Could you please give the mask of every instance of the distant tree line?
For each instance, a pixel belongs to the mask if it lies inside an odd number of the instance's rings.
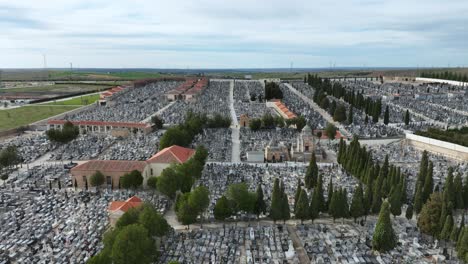
[[[336,121],[341,120],[340,122],[347,120],[352,122],[352,119],[347,119],[345,112],[342,107],[335,115],[336,110],[338,110],[337,104],[334,100],[330,101],[327,97],[327,95],[333,96],[338,99],[342,99],[346,102],[351,105],[351,112],[353,107],[362,110],[366,115],[366,120],[368,120],[367,116],[371,117],[374,123],[378,122],[382,109],[382,105],[381,100],[374,100],[369,97],[364,97],[363,93],[347,89],[337,82],[332,83],[327,79],[323,79],[315,75],[307,74],[306,82],[316,90],[312,99],[316,103],[322,108],[327,110],[332,116],[336,117]],[[352,116],[352,111],[350,115]]]
[[[456,129],[450,129],[444,130],[436,128],[428,128],[426,132],[421,130],[416,132],[415,134],[422,136],[444,141],[468,147],[468,127],[462,127],[464,128]]]
[[[160,150],[173,145],[177,145],[187,147],[190,145],[196,135],[202,132],[203,128],[216,128],[229,127],[231,123],[231,118],[223,116],[217,113],[212,117],[208,117],[206,114],[196,113],[189,111],[186,115],[185,122],[176,126],[167,129],[160,141]]]
[[[421,77],[425,78],[429,78],[440,79],[456,81],[463,82],[468,82],[468,75],[466,74],[457,73],[449,71],[444,71],[446,72],[423,72],[421,73]]]

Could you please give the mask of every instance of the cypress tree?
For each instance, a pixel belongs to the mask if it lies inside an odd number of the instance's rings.
[[[340,203],[340,216],[343,218],[348,218],[350,214],[349,210],[348,201],[347,190],[343,188],[341,192]]]
[[[301,188],[300,189],[300,193],[299,197],[295,211],[295,215],[296,219],[300,219],[302,224],[304,219],[305,220],[308,219],[310,214],[309,211],[309,205],[308,197],[306,191]]]
[[[281,203],[281,218],[285,224],[285,221],[290,219],[290,211],[288,199],[287,194],[284,192],[284,188],[282,188]]]
[[[387,201],[382,202],[382,207],[380,211],[378,220],[374,231],[372,243],[372,248],[380,252],[384,252],[388,251],[392,249],[396,246],[397,241],[396,236],[393,229],[390,217],[389,205]]]
[[[468,259],[468,231],[465,227],[460,235],[460,238],[457,244],[457,255],[459,259],[466,262]]]
[[[401,190],[399,187],[395,187],[390,197],[390,208],[391,212],[394,216],[395,217],[401,215]]]
[[[328,185],[327,198],[326,207],[328,211],[330,205],[334,190],[333,191],[333,186],[332,177],[330,177],[329,183]]]
[[[411,204],[409,204],[407,208],[405,213],[405,217],[409,220],[411,220],[413,216],[413,205]]]
[[[378,181],[377,181],[374,186],[373,198],[371,208],[372,213],[376,213],[379,212],[380,209],[382,204],[381,192],[379,186]]]
[[[273,220],[275,222],[281,219],[282,217],[282,213],[281,209],[282,203],[282,195],[280,191],[279,181],[277,177],[274,182],[274,185],[272,193],[271,203],[270,212],[270,216]]]
[[[465,208],[463,194],[463,186],[462,179],[460,173],[458,173],[454,180],[455,202],[455,208],[458,209],[463,209]]]
[[[409,110],[406,110],[404,120],[405,125],[409,125],[410,121],[410,115]]]
[[[448,175],[445,182],[443,194],[444,201],[448,204],[447,205],[450,203],[453,205],[457,204],[456,203],[455,198],[455,191],[453,177],[453,168],[451,167],[449,167],[448,171]]]
[[[320,209],[319,206],[320,199],[319,197],[319,193],[314,190],[311,200],[309,208],[309,215],[311,220],[313,221],[318,217]]]
[[[362,217],[364,214],[364,200],[362,187],[363,186],[359,185],[353,196],[350,209],[351,215],[354,219],[354,222],[356,222],[357,218]]]
[[[421,211],[423,204],[422,200],[422,196],[421,185],[418,184],[417,187],[416,193],[414,199],[414,207],[416,214],[419,214]]]
[[[296,210],[297,204],[298,203],[301,191],[302,191],[301,184],[300,180],[298,180],[298,183],[297,188],[295,193],[295,197],[294,210]]]
[[[312,188],[314,188],[317,183],[318,173],[318,166],[317,166],[315,154],[313,154],[309,163],[309,165],[306,172],[305,179],[305,184],[306,188],[310,190]]]
[[[418,223],[417,221],[418,226],[422,232],[431,235],[435,237],[440,233],[441,227],[439,222],[442,210],[443,202],[442,198],[440,193],[436,192],[432,194],[428,200],[424,205],[418,218]]]
[[[317,184],[315,187],[314,192],[315,192],[319,193],[317,194],[319,199],[319,211],[321,212],[325,212],[327,208],[326,209],[326,205],[324,197],[323,184],[323,180],[322,175],[319,175],[318,179]]]
[[[384,124],[387,125],[388,125],[389,121],[389,108],[387,104],[384,115]]]
[[[351,106],[349,112],[348,116],[347,117],[347,122],[348,124],[352,124],[353,122],[353,106]]]
[[[443,228],[440,235],[440,239],[445,240],[449,240],[452,231],[453,225],[453,218],[451,215],[447,215],[445,221]]]
[[[256,199],[254,207],[254,212],[257,216],[258,217],[261,213],[265,214],[267,209],[266,202],[265,204],[263,192],[261,185],[260,184],[257,186],[256,195]]]
[[[424,181],[424,185],[422,193],[422,203],[425,203],[429,197],[432,193],[434,188],[433,183],[433,163],[430,161],[429,160],[426,176]]]
[[[340,201],[341,191],[340,189],[336,190],[335,190],[333,195],[331,201],[328,214],[329,213],[333,218],[334,223],[335,221],[335,220],[339,215],[339,205]]]
[[[464,181],[465,181],[464,185],[463,186],[463,191],[464,207],[466,209],[468,209],[468,176],[466,176]]]

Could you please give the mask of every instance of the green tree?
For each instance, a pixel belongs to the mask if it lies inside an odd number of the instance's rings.
[[[317,183],[318,177],[318,166],[317,166],[315,154],[312,154],[311,161],[310,159],[309,165],[306,171],[305,179],[305,185],[307,189],[309,189],[314,188]]]
[[[202,145],[198,145],[200,146],[197,146],[195,153],[193,157],[193,159],[201,164],[205,164],[209,155],[208,150]]]
[[[459,259],[464,261],[467,262],[468,262],[468,231],[465,227],[460,235],[461,238],[459,239],[460,241],[461,242],[457,243],[457,255]]]
[[[214,215],[215,219],[222,221],[231,216],[233,213],[230,206],[228,199],[224,196],[223,196],[219,199],[218,199],[215,205],[214,210]]]
[[[147,185],[150,189],[154,189],[153,190],[157,188],[157,184],[158,178],[156,177],[149,177],[147,181]]]
[[[161,137],[159,145],[160,150],[171,146],[176,145],[187,147],[191,142],[192,138],[189,132],[181,127],[179,126],[175,126],[177,127],[172,127],[167,129],[163,136]]]
[[[260,214],[265,214],[267,209],[267,206],[264,200],[264,196],[262,188],[260,184],[257,186],[256,193],[255,199],[256,197],[254,208],[254,212],[257,216],[257,218],[258,218]]]
[[[295,210],[295,215],[296,219],[300,219],[302,225],[303,221],[308,219],[310,214],[309,211],[309,200],[307,194],[307,192],[301,188],[301,190],[299,198],[296,209]]]
[[[135,224],[138,222],[139,216],[140,208],[131,208],[126,212],[117,220],[116,225],[117,228],[120,229],[126,226],[130,225]]]
[[[443,200],[441,194],[438,192],[432,193],[429,199],[423,207],[419,216],[418,221],[418,226],[422,232],[436,237],[439,233],[441,229],[439,222],[442,209]]]
[[[143,208],[139,214],[138,222],[147,229],[150,236],[156,236],[160,237],[165,235],[170,231],[170,226],[167,222],[154,208],[154,207],[148,204],[144,204]]]
[[[197,210],[190,205],[189,199],[190,193],[186,193],[186,194],[182,196],[179,202],[178,209],[176,213],[176,214],[178,221],[184,225],[190,226],[190,224],[196,223],[196,219],[198,214]]]
[[[426,176],[424,182],[424,186],[422,192],[422,203],[425,203],[430,196],[430,195],[433,191],[434,187],[433,180],[433,164],[430,160],[428,164]]]
[[[350,211],[351,215],[354,219],[355,223],[357,219],[357,218],[362,217],[364,214],[364,203],[363,190],[361,185],[359,185],[354,194],[353,197],[351,204]]]
[[[156,116],[151,117],[151,122],[157,130],[158,129],[162,129],[164,124],[164,120],[160,118],[161,117],[154,115]]]
[[[189,201],[190,207],[194,209],[196,213],[201,215],[202,216],[203,216],[203,212],[208,208],[210,200],[209,197],[209,193],[208,189],[204,186],[199,186],[192,191],[190,192]]]
[[[353,122],[353,106],[351,106],[347,117],[347,122],[348,124],[352,124]]]
[[[345,106],[340,104],[341,105],[338,105],[334,112],[333,116],[333,120],[339,122],[343,122],[347,120],[346,115],[346,110]]]
[[[335,137],[337,129],[333,124],[329,123],[326,127],[325,132],[329,140],[330,141],[335,139]]]
[[[404,118],[404,121],[405,125],[409,125],[410,121],[410,115],[409,110],[406,110]]]
[[[387,104],[384,114],[384,124],[387,125],[388,125],[389,121],[389,107]]]
[[[119,264],[138,263],[143,264],[150,263],[154,261],[154,256],[150,252],[154,252],[154,248],[153,242],[150,238],[146,229],[142,226],[138,224],[134,224],[127,226],[123,227],[121,231],[117,234],[114,242],[112,248],[112,259],[114,264]]]
[[[231,184],[228,188],[227,193],[227,197],[230,202],[235,213],[242,211],[249,213],[253,212],[255,200],[255,193],[250,193],[246,184],[244,183],[239,183],[237,184]]]
[[[440,234],[440,239],[447,240],[449,241],[453,226],[453,218],[451,215],[447,215],[442,230]]]
[[[274,184],[272,194],[270,210],[270,216],[273,220],[275,222],[281,219],[282,215],[281,206],[282,201],[281,200],[281,196],[282,196],[279,184],[279,181],[277,177],[274,182]]]
[[[460,173],[458,173],[454,180],[454,187],[455,205],[454,205],[456,209],[464,209],[465,207],[463,193],[463,185],[462,178]]]
[[[401,205],[402,207],[401,200],[401,188],[400,188],[397,186],[393,191],[389,199],[390,201],[390,210],[394,217],[401,215]]]
[[[175,198],[176,192],[180,188],[179,185],[179,176],[176,172],[175,167],[175,165],[171,165],[170,167],[164,169],[161,174],[156,184],[157,184],[157,189],[162,193],[166,195],[172,199]]]
[[[105,176],[100,171],[96,171],[92,176],[91,174],[90,181],[90,185],[94,187],[98,187],[105,183]]]
[[[252,131],[256,131],[260,129],[262,125],[262,123],[261,119],[251,119],[249,122],[249,127]]]
[[[326,206],[325,206],[327,211],[328,209],[329,211],[329,208],[333,194],[334,190],[333,188],[333,184],[332,177],[330,177],[330,178],[327,191],[327,197]]]
[[[407,208],[405,213],[405,217],[409,220],[411,220],[413,216],[413,205],[411,204],[409,204]]]
[[[372,248],[380,252],[385,252],[391,250],[396,246],[397,242],[396,236],[393,229],[391,220],[390,215],[389,205],[387,201],[383,201],[376,226],[374,231],[372,243]]]

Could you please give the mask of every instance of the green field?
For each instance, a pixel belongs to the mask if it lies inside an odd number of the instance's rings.
[[[39,105],[88,105],[94,103],[98,100],[99,100],[99,94],[93,94],[91,95],[85,95],[66,100],[60,101],[53,101],[42,104]]]
[[[16,88],[4,89],[0,89],[0,93],[26,93],[30,92],[45,93],[64,92],[73,93],[90,91],[99,90],[103,90],[112,87],[113,85],[106,84],[102,85],[92,84],[57,84],[53,85],[39,86],[35,86]]]
[[[35,105],[33,106],[25,106],[17,108],[5,110],[0,110],[0,131],[2,131],[27,125],[40,120],[72,110],[77,108],[81,106],[45,106]]]

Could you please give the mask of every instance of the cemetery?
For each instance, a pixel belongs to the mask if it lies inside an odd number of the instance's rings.
[[[405,133],[444,132],[446,127],[462,129],[468,122],[464,91],[458,87],[440,83],[381,82],[363,80],[323,79],[307,74],[305,79],[274,82],[259,80],[211,79],[205,77],[139,81],[135,86],[115,90],[101,97],[100,103],[48,123],[55,132],[29,131],[0,139],[0,263],[93,263],[109,253],[102,236],[107,232],[125,232],[118,219],[130,217],[133,211],[149,203],[170,227],[168,233],[150,237],[151,245],[160,256],[149,263],[317,263],[459,263],[468,251],[468,232],[465,227],[468,190],[467,160],[435,152],[426,152],[405,138]],[[383,226],[394,233],[383,242],[376,231]],[[78,131],[72,137],[59,138],[66,132],[65,124]],[[144,220],[138,219],[133,225],[144,225]],[[236,198],[234,191],[244,194]]]

